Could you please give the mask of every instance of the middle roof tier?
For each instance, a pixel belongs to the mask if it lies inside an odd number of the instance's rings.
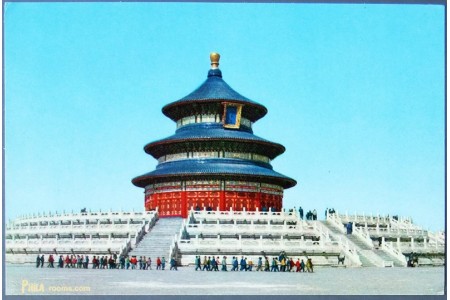
[[[271,160],[284,152],[285,148],[283,145],[266,140],[255,135],[251,132],[224,128],[222,124],[218,123],[194,123],[182,127],[176,130],[175,134],[163,139],[152,142],[148,144],[144,147],[144,151],[157,159],[164,155],[190,151],[219,151],[242,152],[249,152],[264,155],[270,158]]]

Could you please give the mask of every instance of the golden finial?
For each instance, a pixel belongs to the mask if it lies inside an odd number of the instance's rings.
[[[211,69],[217,69],[219,65],[220,56],[221,55],[215,52],[212,52],[210,55],[211,65]]]

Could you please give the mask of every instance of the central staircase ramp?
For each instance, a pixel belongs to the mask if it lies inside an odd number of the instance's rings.
[[[180,217],[172,217],[170,218],[160,218],[153,227],[142,239],[135,247],[132,251],[129,252],[129,256],[137,256],[138,258],[141,256],[149,257],[155,262],[157,257],[165,257],[168,262],[170,258],[170,247],[176,234],[179,233],[183,223],[183,219]]]
[[[382,258],[375,254],[372,248],[368,246],[368,245],[355,235],[349,234],[348,235],[342,232],[343,231],[338,229],[328,220],[321,223],[324,225],[330,230],[330,238],[338,240],[343,240],[341,241],[347,240],[349,244],[356,249],[358,255],[363,267],[372,267],[376,266],[383,267],[386,265]]]

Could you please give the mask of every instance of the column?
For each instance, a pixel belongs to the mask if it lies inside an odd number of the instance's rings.
[[[225,211],[226,209],[225,191],[225,181],[222,180],[220,184],[221,184],[220,189],[219,208],[221,211]]]
[[[182,218],[187,218],[188,214],[187,201],[187,196],[186,192],[183,187],[183,191],[181,193],[181,214]]]

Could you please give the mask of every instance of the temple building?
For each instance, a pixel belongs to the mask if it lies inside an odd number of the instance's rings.
[[[290,209],[282,208],[284,189],[295,186],[296,181],[273,170],[271,161],[286,150],[283,146],[254,135],[252,126],[268,112],[264,106],[241,95],[226,84],[219,69],[219,54],[213,53],[207,79],[200,87],[185,97],[163,107],[162,112],[176,123],[177,128],[174,135],[145,145],[144,150],[158,160],[156,170],[132,179],[134,185],[145,189],[145,211],[95,211],[35,213],[21,216],[5,224],[5,259],[6,263],[35,264],[37,255],[46,257],[107,256],[148,257],[155,261],[158,257],[175,258],[178,263],[184,266],[192,265],[197,256],[244,256],[255,262],[262,256],[278,257],[281,251],[291,258],[306,260],[312,257],[315,266],[378,267],[441,266],[446,264],[446,232],[431,232],[413,223],[411,218],[368,213],[356,214],[328,210],[325,220],[306,218],[296,208]]]
[[[158,208],[159,217],[180,217],[187,218],[189,209],[206,210],[262,211],[271,210],[278,211],[282,210],[283,190],[296,185],[296,181],[273,170],[270,162],[284,152],[286,148],[280,144],[269,141],[253,134],[252,125],[267,114],[267,108],[262,105],[243,96],[231,88],[222,78],[222,71],[218,68],[220,55],[216,53],[211,53],[211,68],[208,72],[206,81],[190,94],[179,100],[168,104],[161,109],[164,114],[176,123],[175,134],[163,139],[148,143],[143,150],[159,161],[155,170],[132,179],[132,184],[145,189],[145,210],[154,210]]]

